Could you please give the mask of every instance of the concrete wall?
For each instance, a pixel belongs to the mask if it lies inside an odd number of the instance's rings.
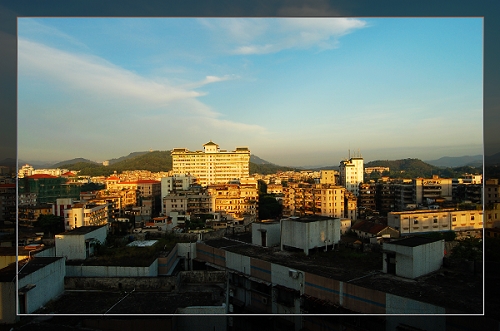
[[[339,305],[341,304],[340,288],[342,282],[333,279],[320,276],[309,273],[306,273],[305,278],[305,288],[304,293],[307,295]]]
[[[64,291],[64,278],[66,274],[65,263],[65,259],[61,258],[44,267],[18,280],[19,289],[29,284],[34,284],[37,286],[27,292],[26,305],[26,313],[32,313],[51,300],[62,294]],[[44,258],[36,258],[40,260]]]
[[[220,266],[225,267],[226,259],[226,255],[224,250],[215,248],[202,243],[197,243],[196,246],[197,253],[196,254],[198,259]]]
[[[171,251],[167,257],[159,258],[158,259],[158,275],[168,275],[178,258],[178,245],[176,245]]]
[[[403,277],[412,279],[429,273],[437,270],[441,267],[444,255],[445,245],[443,239],[438,241],[414,247],[411,247],[388,243],[384,243],[384,250],[392,251],[396,252],[396,275]],[[387,272],[385,262],[384,264],[384,272]],[[386,258],[386,254],[384,252],[384,259]]]
[[[249,275],[251,271],[251,266],[250,257],[245,256],[243,255],[230,252],[226,252],[226,268],[227,268],[238,271],[245,274]]]
[[[103,244],[106,240],[107,232],[107,226],[103,226],[91,232],[84,234],[80,235],[72,234],[60,234],[55,236],[56,240],[56,256],[63,256],[70,260],[75,259],[83,260],[87,258],[86,253],[86,244],[84,240],[94,238]]]
[[[316,247],[323,247],[327,245],[334,245],[340,241],[340,232],[341,224],[340,219],[329,219],[327,220],[320,220],[313,222],[304,222],[289,220],[282,220],[281,229],[281,245],[284,245],[303,249],[307,255],[309,250]]]
[[[251,258],[250,261],[250,275],[268,282],[272,282],[272,270],[271,272],[272,263],[267,261],[261,260],[255,258]]]
[[[445,308],[440,307],[430,304],[417,301],[407,298],[405,298],[387,293],[385,296],[386,298],[386,314],[446,314]],[[441,330],[441,328],[431,328],[433,329],[437,329]]]
[[[66,290],[102,290],[121,289],[128,291],[135,289],[138,290],[150,290],[171,291],[177,287],[178,279],[177,277],[115,277],[111,278],[101,277],[66,277],[64,283]]]
[[[304,276],[305,272],[285,266],[280,265],[276,264],[271,264],[271,283],[281,285],[295,290],[300,291],[301,295],[303,292],[303,288],[305,279]],[[291,278],[288,271],[293,270],[297,272],[297,278]]]
[[[414,271],[413,276],[418,277],[432,272],[438,270],[441,266],[443,261],[445,244],[443,239],[439,241],[433,242],[428,244],[415,247],[413,251],[414,255],[413,262],[414,263],[413,268]]]
[[[280,239],[281,235],[280,230],[280,223],[275,222],[271,223],[261,222],[256,222],[251,224],[252,230],[252,244],[258,245],[262,245],[262,234],[260,230],[265,230],[266,242],[265,247],[269,247],[276,246],[280,244]]]
[[[342,306],[348,309],[366,314],[384,314],[386,306],[386,293],[371,289],[364,288],[350,283],[342,282],[341,289],[342,300],[341,302]]]
[[[281,220],[281,247],[283,250],[283,246],[287,246],[305,249],[307,245],[307,240],[308,234],[307,229],[305,223],[298,222],[294,221]]]
[[[180,282],[184,284],[204,284],[211,283],[209,284],[226,283],[226,271],[208,271],[204,270],[202,271],[195,271],[183,272],[185,271],[179,272]]]
[[[66,273],[67,277],[158,277],[158,258],[148,267],[133,267],[111,266],[80,266],[66,265]]]

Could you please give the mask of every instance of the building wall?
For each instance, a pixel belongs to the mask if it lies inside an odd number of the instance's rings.
[[[66,271],[67,277],[158,277],[158,259],[156,259],[150,266],[146,267],[135,267],[113,266],[84,266],[66,265]]]
[[[251,266],[250,257],[248,257],[243,255],[230,252],[226,252],[226,268],[227,268],[238,271],[243,273],[248,274],[251,269]]]
[[[336,244],[340,241],[340,219],[319,220],[311,222],[303,222],[299,220],[285,219],[281,221],[281,250],[284,246],[288,246],[303,249],[307,255],[310,248],[330,246]]]
[[[402,314],[406,315],[417,314],[445,314],[446,312],[444,308],[440,307],[430,304],[402,297],[387,293],[386,296],[386,314]],[[433,325],[430,329],[440,330],[444,330],[444,328],[440,328]]]
[[[413,279],[437,270],[441,267],[444,255],[444,240],[440,240],[435,242],[425,244],[414,247],[410,247],[396,244],[384,243],[384,251],[392,251],[396,253],[396,275],[407,278]],[[387,256],[388,255],[384,254],[384,261]],[[387,273],[385,262],[384,269]]]
[[[483,212],[478,210],[459,210],[461,211],[439,209],[437,210],[429,210],[402,212],[392,212],[388,213],[388,225],[393,228],[400,231],[401,235],[441,231],[464,231],[479,230],[483,228]]]
[[[236,253],[231,253],[231,267],[248,276],[255,277],[274,286],[280,285],[299,292],[343,307],[362,314],[370,314],[403,313],[405,308],[412,309],[421,314],[438,314],[445,313],[444,308],[430,304],[417,301],[366,288],[349,283],[310,273],[250,257],[250,270],[242,267],[247,265],[247,260],[235,258]],[[224,268],[225,256],[229,253],[197,242],[198,258],[212,264],[216,257],[220,260],[219,267]],[[255,293],[246,303],[251,304],[254,309],[260,308],[262,313],[268,312],[269,305],[262,302],[263,294]],[[246,283],[251,280],[239,275],[242,280],[240,286],[251,287]],[[272,307],[274,313],[279,310],[279,306],[273,302]],[[290,277],[290,270],[296,270],[297,278]],[[293,310],[301,303],[297,301]],[[239,267],[235,264],[239,262],[243,263]]]
[[[280,223],[274,222],[255,222],[251,224],[252,230],[252,244],[258,245],[262,245],[262,232],[258,230],[265,230],[266,242],[265,247],[270,247],[275,246],[280,244],[280,239],[281,235],[280,230]]]
[[[64,278],[66,274],[65,263],[64,259],[60,258],[44,267],[18,280],[19,289],[29,284],[34,284],[37,286],[26,293],[26,313],[30,314],[44,305],[49,301],[64,293]],[[44,258],[36,258],[40,260]]]
[[[82,259],[82,260],[87,258],[86,249],[86,245],[85,240],[93,238],[102,243],[106,242],[107,232],[107,226],[103,226],[93,231],[85,234],[78,235],[74,234],[66,234],[62,233],[55,236],[56,252],[56,256],[61,256],[65,257],[70,260],[75,259]]]
[[[193,152],[182,148],[175,148],[172,152],[173,174],[190,174],[197,178],[199,184],[203,186],[222,183],[228,183],[230,180],[249,177],[249,169],[250,151],[246,148],[238,148],[234,151],[230,152],[220,150],[216,144],[210,142],[204,145],[204,151],[197,151]]]

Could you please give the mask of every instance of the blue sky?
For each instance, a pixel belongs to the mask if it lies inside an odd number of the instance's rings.
[[[79,157],[100,161],[119,157],[135,151],[164,150],[180,147],[198,150],[210,139],[229,151],[245,145],[257,156],[279,165],[304,166],[336,165],[350,153],[359,150],[366,160],[413,158],[429,160],[441,157],[482,154],[483,20],[477,18],[176,18],[18,18],[18,157],[23,160],[57,161]]]

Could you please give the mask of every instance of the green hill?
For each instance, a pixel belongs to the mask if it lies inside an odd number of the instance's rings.
[[[389,167],[390,169],[389,173],[384,173],[384,175],[388,175],[393,178],[410,178],[425,177],[429,178],[433,175],[437,175],[444,178],[454,178],[463,176],[466,173],[482,173],[482,167],[474,167],[468,166],[452,168],[444,168],[431,165],[418,159],[409,159],[393,160],[380,160],[368,162],[363,166],[368,167]]]

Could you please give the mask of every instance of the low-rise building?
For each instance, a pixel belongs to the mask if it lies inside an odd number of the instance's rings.
[[[413,279],[437,270],[441,267],[444,255],[444,239],[433,239],[415,236],[385,243],[383,245],[383,272],[407,278]]]
[[[64,258],[58,257],[37,257],[35,258],[25,259],[17,263],[18,270],[16,272],[16,262],[0,270],[0,323],[10,324],[15,323],[18,319],[17,314],[31,314],[51,300],[56,298],[64,292],[65,262]],[[18,287],[16,292],[16,277]],[[18,303],[18,307],[16,309],[16,303]]]
[[[79,203],[73,204],[71,208],[65,210],[65,226],[66,230],[69,230],[84,226],[100,226],[108,223],[109,219],[108,214],[108,204],[95,204],[90,202],[88,203]]]
[[[83,260],[94,255],[94,249],[96,245],[105,243],[108,231],[108,225],[103,226],[84,226],[56,235],[55,238],[56,256],[64,257],[68,260]]]
[[[252,232],[252,244],[268,247],[276,246],[280,244],[281,231],[280,230],[280,221],[261,221],[259,222],[254,222],[251,224]]]
[[[483,210],[466,210],[444,209],[436,209],[434,210],[419,210],[399,212],[392,212],[388,213],[388,225],[393,228],[399,231],[402,236],[429,232],[456,231],[458,236],[463,235],[474,235],[481,232],[483,227]]]
[[[291,217],[281,220],[281,250],[284,250],[287,246],[304,250],[304,254],[308,255],[310,249],[321,248],[327,249],[328,246],[332,247],[340,242],[340,231],[341,223],[339,218],[333,218],[321,216],[306,216],[302,217]]]

